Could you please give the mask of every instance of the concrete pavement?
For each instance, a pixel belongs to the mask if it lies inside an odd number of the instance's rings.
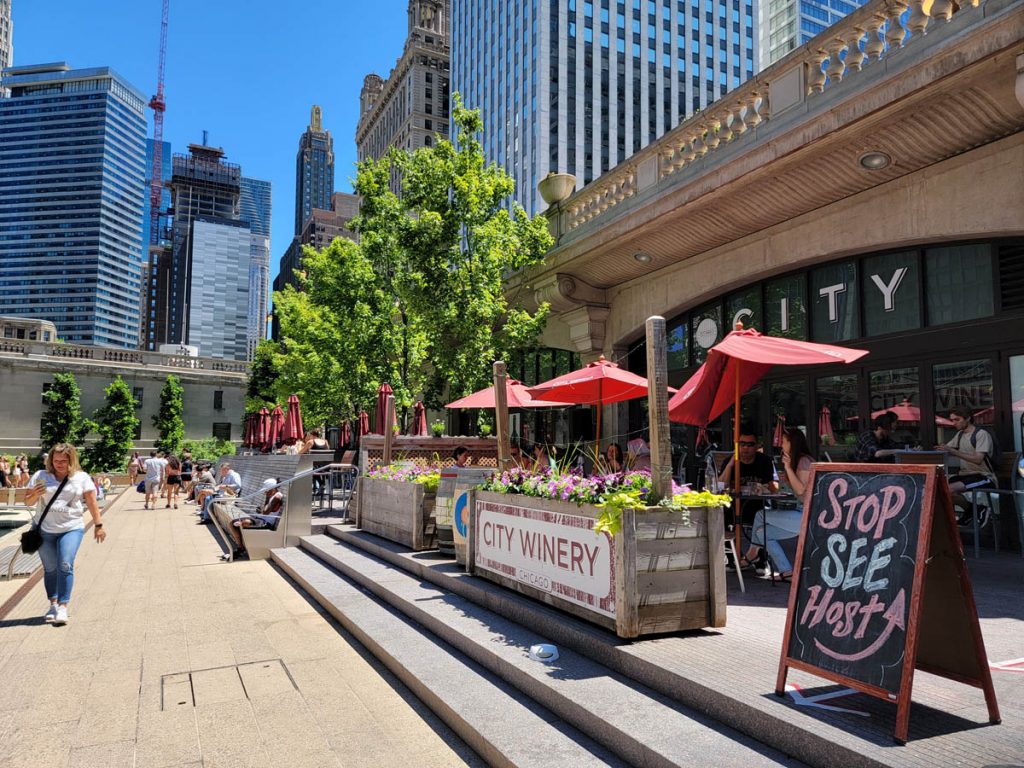
[[[391,675],[367,655],[317,607],[309,602],[268,562],[220,563],[218,548],[207,526],[197,526],[191,508],[142,510],[142,496],[128,490],[106,510],[107,543],[96,545],[88,534],[78,557],[70,624],[59,628],[42,623],[47,601],[39,584],[0,623],[0,764],[6,767],[145,768],[212,766],[446,766],[480,764],[480,760]]]

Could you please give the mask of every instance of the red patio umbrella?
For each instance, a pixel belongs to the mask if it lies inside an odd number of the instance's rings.
[[[350,444],[352,440],[351,427],[350,422],[346,420],[341,424],[340,435],[340,443],[342,448],[347,448]]]
[[[736,329],[728,334],[721,342],[710,349],[706,361],[669,401],[669,418],[674,421],[700,426],[705,426],[733,405],[735,410],[734,423],[734,482],[737,489],[740,485],[739,439],[740,433],[740,398],[775,365],[797,365],[839,363],[851,363],[866,355],[868,351],[762,335],[754,329],[743,329],[742,323],[737,323]],[[736,526],[736,547],[739,552],[739,526]]]
[[[559,402],[547,400],[538,400],[531,396],[528,388],[517,380],[506,378],[506,389],[507,407],[512,408],[541,408],[562,407],[572,404],[568,402]],[[493,385],[449,403],[445,407],[451,409],[461,408],[472,409],[495,409],[495,391]]]
[[[256,430],[254,436],[253,447],[264,449],[268,439],[270,424],[270,411],[265,407],[261,407],[256,416]]]
[[[254,413],[246,413],[244,420],[244,434],[242,443],[243,447],[251,447],[254,429]]]
[[[888,413],[894,414],[898,422],[907,423],[919,423],[921,420],[921,411],[919,407],[910,403],[909,399],[905,398],[902,402],[896,405],[871,412],[871,420]],[[943,426],[952,426],[952,422],[947,418],[937,415],[933,418],[936,425]],[[850,417],[850,420],[856,420],[860,417]]]
[[[264,451],[268,452],[273,451],[281,440],[283,432],[285,419],[284,413],[280,406],[276,406],[272,413],[270,414],[269,425],[264,446]]]
[[[365,435],[370,434],[369,414],[365,411],[361,411],[358,420],[358,437],[362,437]]]
[[[421,401],[417,401],[414,406],[410,435],[417,436],[426,435],[428,432],[426,417],[426,411],[425,407]]]
[[[288,395],[288,415],[285,419],[284,424],[284,430],[281,434],[281,442],[288,446],[294,443],[300,443],[305,439],[306,435],[305,429],[302,425],[302,410],[299,406],[299,395]]]
[[[621,368],[616,364],[605,359],[603,355],[598,360],[580,369],[527,389],[533,399],[597,406],[597,441],[601,440],[601,406],[609,404],[647,396],[649,380]]]
[[[393,391],[389,384],[385,382],[380,387],[378,391],[374,427],[374,434],[385,434],[386,404],[388,396],[393,395]],[[393,427],[393,424],[387,427]]]

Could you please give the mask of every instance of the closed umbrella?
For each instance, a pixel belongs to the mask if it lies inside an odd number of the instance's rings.
[[[531,396],[528,388],[517,380],[506,378],[506,391],[507,407],[512,408],[543,408],[562,407],[572,404],[568,402],[557,402],[549,400],[539,400]],[[463,408],[468,409],[495,409],[495,391],[493,385],[449,403],[445,407],[451,409]]]
[[[246,413],[244,421],[244,426],[243,447],[250,447],[253,445],[254,423],[254,413]]]
[[[352,440],[352,435],[350,422],[346,420],[341,424],[340,435],[340,440],[341,448],[348,448]]]
[[[254,435],[254,440],[253,447],[259,448],[263,450],[268,450],[266,446],[267,444],[270,426],[270,411],[265,407],[261,407],[257,414],[256,425],[256,431]]]
[[[410,434],[416,436],[426,435],[428,432],[425,407],[421,401],[417,401],[414,406],[413,413],[413,417]]]
[[[299,398],[294,393],[288,397],[288,410],[281,438],[282,442],[286,444],[291,444],[296,442],[300,442],[304,439],[305,433],[301,413]]]
[[[393,425],[385,425],[387,397],[393,395],[393,391],[389,384],[385,382],[380,387],[378,391],[374,428],[374,434],[385,434],[385,429],[393,427]]]
[[[776,419],[776,423],[774,432],[772,445],[776,448],[781,448],[783,435],[786,427],[786,420],[784,415],[778,415]]]
[[[580,369],[527,389],[534,399],[597,406],[597,441],[601,440],[601,406],[648,396],[648,379],[621,368],[616,364],[605,359],[603,355],[598,360]]]
[[[280,406],[276,406],[270,416],[269,423],[264,450],[269,452],[274,450],[280,442],[283,434],[285,419],[284,413]]]
[[[358,437],[360,438],[370,433],[370,427],[369,416],[366,411],[361,411],[359,415],[358,424]]]
[[[744,329],[740,322],[721,342],[710,349],[706,361],[669,401],[669,418],[674,421],[704,427],[733,405],[734,409],[734,483],[737,490],[740,485],[739,438],[740,434],[740,398],[775,365],[793,365],[851,363],[866,355],[868,351],[762,335],[754,329]],[[736,545],[739,552],[739,526],[736,526]]]
[[[819,441],[825,445],[832,445],[835,441],[834,432],[832,427],[830,410],[827,406],[823,406],[820,411],[818,423],[818,429]]]

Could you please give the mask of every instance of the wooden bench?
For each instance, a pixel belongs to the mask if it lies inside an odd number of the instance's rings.
[[[239,497],[219,499],[211,504],[211,519],[228,548],[229,559],[233,552],[233,540],[226,530],[232,519],[231,509],[255,511],[262,503],[265,496],[261,489],[264,480],[273,477],[279,479],[284,499],[280,521],[275,529],[241,529],[243,541],[251,559],[268,559],[270,549],[298,545],[300,537],[311,535],[312,482],[309,475],[288,483],[290,478],[312,469],[313,461],[309,455],[268,454],[264,455],[222,457],[219,463],[229,462],[242,479],[242,488]]]

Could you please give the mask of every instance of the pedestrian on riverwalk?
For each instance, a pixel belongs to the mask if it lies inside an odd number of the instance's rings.
[[[89,475],[81,469],[76,449],[72,444],[59,443],[50,450],[45,459],[45,469],[39,471],[33,476],[26,500],[29,505],[40,504],[37,512],[41,514],[49,507],[39,527],[42,543],[39,552],[44,571],[44,585],[50,604],[44,619],[56,625],[66,624],[68,620],[68,607],[73,585],[74,560],[84,535],[84,513],[87,508],[92,518],[94,539],[98,543],[102,543],[106,537],[96,497],[95,485]]]

